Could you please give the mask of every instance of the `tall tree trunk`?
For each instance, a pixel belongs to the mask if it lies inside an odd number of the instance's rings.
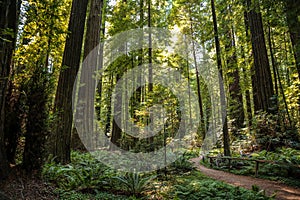
[[[105,36],[105,30],[106,16],[107,0],[103,0],[102,4],[101,13],[101,19],[100,36],[100,42],[101,42],[100,50],[99,53],[100,51],[99,65],[98,63],[99,68],[103,68],[103,59],[104,47],[103,43]],[[97,101],[99,104],[100,105],[95,107],[95,108],[98,114],[98,118],[96,119],[100,120],[101,112],[101,108],[102,90],[102,74],[100,78],[99,76],[99,81],[97,87],[97,91],[98,99]]]
[[[112,107],[111,102],[113,87],[112,89],[113,85],[113,75],[109,75],[109,81],[110,85],[107,96],[108,98],[106,100],[107,109],[108,109],[107,111],[105,127],[105,134],[106,134],[110,133],[111,125],[111,119]]]
[[[149,77],[148,92],[151,96],[151,94],[153,91],[153,85],[152,80],[153,76],[152,67],[152,34],[150,29],[149,34],[149,42],[148,55],[148,59],[149,69],[148,67],[149,73]],[[152,24],[151,20],[152,16],[151,11],[151,0],[148,0],[148,28],[151,28]],[[154,149],[153,143],[154,141],[154,137],[152,136],[153,137],[149,137],[150,149],[150,151],[153,151]],[[151,131],[153,127],[152,125],[154,122],[154,121],[152,113],[149,114],[150,127]]]
[[[86,73],[82,73],[80,79],[81,84],[78,93],[81,101],[84,100],[84,103],[81,111],[83,114],[83,118],[87,123],[82,123],[88,126],[82,126],[83,130],[78,130],[86,137],[84,142],[88,147],[88,149],[92,149],[95,147],[94,128],[94,103],[96,86],[96,82],[99,82],[93,77],[97,77],[95,71],[98,70],[100,64],[100,58],[98,54],[92,53],[95,54],[92,58],[89,58],[88,62],[93,62],[89,65],[85,65],[86,68],[81,70],[88,71],[90,72]],[[83,59],[87,58],[90,52],[99,45],[100,41],[101,28],[102,18],[102,12],[103,0],[91,0],[90,4],[90,8],[85,37],[84,48],[84,52]],[[85,148],[78,136],[77,130],[72,134],[76,134],[71,139],[77,139],[76,143],[81,150]],[[79,105],[83,102],[78,102]],[[91,78],[90,75],[94,75]]]
[[[293,46],[294,52],[295,61],[299,79],[300,81],[300,19],[299,21],[300,13],[300,1],[298,0],[285,0],[286,6],[286,10],[287,22],[289,29],[291,41]]]
[[[194,39],[192,42],[192,47],[194,63],[196,71],[197,92],[198,96],[198,103],[200,110],[200,127],[202,127],[201,132],[202,130],[202,137],[203,141],[204,141],[206,133],[204,117],[204,113],[203,109],[202,98],[200,86],[200,78],[196,56],[195,46]],[[191,24],[190,25],[191,35],[195,34],[194,33],[193,26],[193,19],[190,17]],[[188,75],[188,81],[190,82],[189,72],[189,68],[187,65]],[[190,99],[190,88],[189,89],[189,101]],[[191,16],[191,12],[189,9],[189,16]],[[190,83],[189,86],[190,87]],[[191,111],[190,114],[191,115]],[[190,117],[191,120],[191,116]]]
[[[246,67],[243,67],[243,75],[244,81],[246,88],[247,88],[245,92],[246,104],[246,109],[248,121],[249,128],[250,127],[252,126],[252,113],[251,98],[250,87],[248,75]],[[246,44],[249,44],[251,39],[249,36],[250,35],[249,30],[249,24],[248,15],[246,11],[245,10],[244,12],[244,20],[245,30],[246,40]],[[246,47],[242,46],[242,57],[244,61],[244,66],[246,66],[247,65],[245,48]],[[244,3],[246,7],[246,2],[244,2]],[[245,45],[248,50],[247,46],[249,45]],[[253,69],[253,67],[250,68]],[[246,8],[244,9],[246,10]]]
[[[248,121],[248,126],[251,127],[252,125],[252,111],[251,100],[251,96],[249,88],[248,88],[249,86],[248,85],[246,86],[247,88],[245,92],[246,105],[246,109]],[[247,72],[245,68],[243,68],[243,75],[245,82],[246,83],[248,79]]]
[[[86,15],[88,0],[73,0],[72,5],[70,21],[68,30],[70,34],[67,38],[62,63],[62,67],[59,78],[55,101],[54,110],[57,116],[56,121],[56,125],[54,133],[54,147],[53,154],[56,158],[57,162],[66,163],[70,162],[70,145],[72,125],[73,120],[72,105],[72,97],[73,87],[79,67],[81,55],[83,37]]]
[[[116,93],[116,95],[114,101],[114,117],[112,127],[112,131],[111,142],[117,146],[120,147],[121,145],[121,140],[120,142],[122,135],[122,131],[120,127],[122,122],[122,117],[121,113],[122,105],[122,90],[121,85],[120,87],[115,89]],[[119,71],[116,77],[116,82],[118,82],[120,80],[121,76],[122,73],[120,72]],[[109,147],[113,150],[116,150],[112,147],[114,146]],[[118,121],[119,123],[119,124],[117,123]]]
[[[20,116],[22,112],[23,109],[22,109],[20,104],[21,94],[16,85],[13,84],[13,71],[11,75],[11,80],[9,80],[8,87],[5,109],[5,131],[4,129],[5,135],[5,146],[7,158],[10,164],[15,164],[15,159],[19,136],[21,135],[21,123]]]
[[[197,64],[195,51],[194,45],[194,41],[192,41],[193,43],[193,53],[195,66],[196,72],[196,77],[197,89],[198,99],[198,103],[200,110],[200,119],[201,117],[200,122],[201,122],[200,126],[203,127],[201,130],[203,133],[202,138],[204,141],[206,134],[205,123],[204,119],[204,115],[202,99],[201,91],[200,86],[200,77],[198,68]]]
[[[244,118],[243,98],[241,92],[240,81],[239,68],[238,68],[235,43],[234,34],[233,28],[228,27],[227,34],[228,41],[226,43],[225,48],[229,55],[228,54],[227,60],[228,76],[233,79],[231,80],[233,81],[229,80],[229,91],[230,97],[229,104],[229,115],[233,122],[232,124],[236,133],[237,130],[235,130],[243,127],[243,125],[245,117]],[[234,53],[229,53],[232,52]]]
[[[230,150],[230,142],[228,128],[226,112],[225,113],[226,107],[226,103],[224,87],[221,80],[223,76],[222,66],[221,55],[221,51],[218,33],[217,19],[216,14],[215,8],[215,4],[214,0],[211,0],[211,5],[213,21],[214,29],[215,42],[217,58],[217,62],[219,74],[219,85],[220,89],[221,105],[221,110],[223,122],[223,136],[224,154],[225,156],[229,156],[231,155]]]
[[[277,97],[279,95],[278,90],[278,83],[277,78],[276,65],[275,56],[273,51],[273,47],[271,37],[271,27],[269,23],[268,30],[268,42],[270,54],[273,71],[273,73],[275,88],[275,93]]]
[[[137,110],[139,105],[141,104],[142,94],[142,87],[140,87],[136,89],[136,90],[133,102],[131,106],[132,107],[131,110],[133,110],[132,115],[135,120],[139,119],[138,118],[136,114],[135,110]],[[139,27],[142,29],[144,25],[144,0],[140,0],[139,9],[140,14]],[[141,66],[143,63],[143,57],[144,57],[143,53],[143,49],[141,48],[138,52],[138,56],[137,61],[138,59],[138,66]],[[137,82],[141,84],[142,80],[142,71],[139,71],[138,75],[137,73]],[[132,139],[134,140],[134,144],[137,144],[139,138],[135,137]],[[144,35],[142,34],[139,40],[140,43],[144,42],[143,41],[143,37]],[[143,45],[141,44],[140,44],[141,46]],[[134,67],[133,65],[132,67]]]
[[[121,126],[122,122],[122,114],[121,116],[122,110],[122,97],[123,99],[122,95],[123,91],[121,86],[115,89],[116,95],[114,98],[114,106],[113,117],[114,115],[112,126],[111,142],[116,145],[116,146],[121,147],[122,130],[120,126]],[[117,69],[116,80],[116,85],[121,78],[124,71],[120,71],[124,69]],[[126,43],[125,45],[120,47],[120,52],[124,52],[124,51],[126,47]],[[111,144],[110,149],[115,150],[114,146],[112,145]],[[127,0],[123,0],[123,3],[127,4]],[[124,60],[125,59],[128,57],[124,56]],[[123,17],[125,17],[125,12],[124,15]],[[119,121],[119,125],[118,123]]]
[[[274,48],[272,47],[276,45],[275,44],[274,38],[271,37],[272,33],[271,34],[271,29],[269,26],[269,34],[268,39],[270,50],[271,58],[274,72],[274,76],[278,76],[276,77],[274,77],[274,81],[276,81],[276,93],[277,97],[279,94],[278,90],[277,81],[278,81],[279,86],[283,101],[285,106],[285,110],[288,118],[290,127],[292,127],[292,120],[290,116],[290,114],[283,87],[281,79],[278,68],[277,63],[274,56],[276,53]],[[286,127],[286,123],[284,121],[283,123],[284,127]],[[278,108],[276,106],[276,112],[278,112]]]
[[[5,135],[4,131],[5,119],[5,105],[7,90],[7,85],[11,69],[12,61],[12,57],[15,46],[17,31],[17,26],[18,12],[19,8],[17,0],[3,0],[0,5],[0,179],[8,174],[9,167],[8,162],[6,155],[5,144],[5,138],[4,140]],[[12,31],[12,34],[6,34],[7,31]]]
[[[268,111],[268,108],[272,108],[272,104],[270,98],[274,95],[272,79],[268,57],[267,52],[262,20],[261,14],[259,10],[259,1],[255,0],[253,5],[252,0],[247,0],[247,5],[249,10],[248,17],[250,29],[252,45],[252,49],[254,58],[254,74],[252,82],[253,88],[254,105],[255,111],[263,110],[264,111]]]

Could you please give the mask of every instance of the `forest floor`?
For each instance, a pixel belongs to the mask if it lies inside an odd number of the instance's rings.
[[[276,199],[283,200],[300,200],[300,189],[294,188],[283,184],[278,182],[262,179],[247,176],[237,175],[227,172],[211,169],[200,165],[200,158],[195,158],[191,160],[199,171],[200,171],[205,175],[214,179],[219,180],[232,185],[241,187],[252,190],[252,185],[257,185],[261,189],[265,190],[266,195],[270,196],[276,193]],[[13,169],[8,178],[5,182],[0,183],[0,190],[2,194],[0,192],[0,200],[5,200],[5,198],[1,197],[4,194],[12,199],[22,199],[27,200],[40,199],[51,200],[58,199],[58,195],[54,193],[54,187],[46,183],[35,175],[28,176],[17,167]]]
[[[0,183],[0,200],[8,200],[10,199],[15,200],[13,199],[20,200],[53,200],[58,199],[58,195],[54,193],[54,187],[48,184],[36,175],[37,174],[28,175],[19,167],[14,167],[5,181],[1,182]]]
[[[194,163],[195,167],[205,175],[214,179],[219,180],[232,185],[242,187],[250,190],[252,189],[252,185],[255,185],[259,187],[259,189],[265,190],[266,194],[266,195],[270,196],[276,193],[276,199],[281,200],[300,200],[300,189],[294,188],[275,181],[273,181],[262,179],[247,176],[237,175],[231,173],[218,170],[211,169],[200,165],[200,162],[201,158],[195,158],[190,160]]]

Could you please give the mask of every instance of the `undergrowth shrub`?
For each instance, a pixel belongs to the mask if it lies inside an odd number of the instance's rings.
[[[268,163],[260,166],[260,170],[259,173],[263,175],[275,176],[286,177],[300,178],[300,167],[296,167],[300,165],[300,150],[298,150],[290,148],[279,148],[273,152],[269,152],[265,150],[262,151],[257,153],[253,153],[251,157],[262,160],[270,160],[276,162],[274,163]]]
[[[227,199],[267,199],[259,192],[250,191],[242,189],[237,189],[224,183],[208,179],[199,172],[194,170],[190,170],[191,165],[188,160],[190,155],[186,155],[179,159],[171,168],[178,167],[177,171],[169,170],[165,180],[160,180],[152,173],[130,173],[118,172],[107,167],[89,154],[85,153],[72,152],[72,162],[67,165],[56,164],[52,158],[44,167],[42,173],[44,179],[56,185],[59,197],[59,199],[74,199],[78,200],[93,199],[156,199],[187,199],[191,200],[196,199],[218,199],[222,198]],[[183,170],[189,169],[188,173],[178,173]]]
[[[71,164],[65,165],[57,164],[52,160],[43,166],[42,175],[44,179],[55,184],[60,188],[67,190],[78,190],[76,191],[94,190],[99,188],[103,189],[111,187],[109,183],[110,178],[114,176],[114,172],[106,166],[100,162],[94,159],[91,155],[87,154],[80,154],[76,152],[72,152],[72,160]]]
[[[123,175],[121,174],[113,178],[118,181],[115,184],[123,186],[124,190],[132,195],[133,195],[137,197],[142,196],[142,193],[147,189],[150,187],[151,181],[153,181],[156,177],[155,175],[151,175],[143,174],[135,172],[131,173],[128,172]]]
[[[138,197],[142,196],[142,194],[149,186],[151,182],[157,176],[138,173],[129,173],[117,172],[113,170],[94,158],[88,153],[84,153],[72,152],[71,163],[67,165],[63,165],[55,163],[54,159],[50,159],[48,163],[44,165],[42,173],[43,178],[47,181],[51,182],[63,191],[69,194],[68,192],[74,196],[78,195],[72,193],[73,190],[79,192],[94,194],[96,194],[100,191],[110,191],[122,194],[133,195]]]
[[[174,162],[170,165],[171,169],[171,171],[175,172],[176,173],[182,173],[190,171],[194,169],[195,169],[195,168],[191,162],[189,160],[192,156],[189,154],[185,153],[181,156]]]
[[[264,162],[259,163],[259,167],[258,174],[259,177],[273,180],[280,181],[292,186],[296,187],[300,187],[300,150],[289,148],[279,148],[274,151],[263,150],[259,152],[252,153],[247,155],[247,159],[275,161],[270,163],[269,162],[263,163]],[[235,174],[243,175],[247,175],[254,176],[255,174],[256,162],[252,161],[242,160],[232,160],[230,170],[228,167],[228,162],[225,162],[225,159],[215,159],[212,166],[217,169],[226,169]],[[209,167],[210,165],[209,160],[205,160],[207,161],[202,163]]]
[[[213,199],[224,199],[241,200],[239,199],[248,200],[262,200],[273,199],[272,197],[268,197],[264,196],[264,191],[260,190],[250,191],[242,188],[236,187],[231,186],[224,183],[209,179],[198,181],[200,180],[194,180],[186,179],[178,184],[174,185],[174,186],[171,192],[171,199],[179,200],[180,199],[186,199],[193,200],[204,199],[208,200]]]
[[[288,127],[286,120],[282,117],[280,113],[276,114],[271,114],[264,112],[258,112],[253,119],[252,131],[255,135],[256,143],[264,150],[268,150],[272,151],[279,147],[289,147],[296,148],[300,149],[300,144],[299,133],[295,127]]]

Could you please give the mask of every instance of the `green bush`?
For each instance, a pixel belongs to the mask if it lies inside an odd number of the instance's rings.
[[[260,165],[259,174],[264,175],[272,176],[285,177],[289,177],[300,178],[300,168],[295,166],[300,165],[300,150],[296,150],[291,148],[279,148],[275,150],[277,151],[272,152],[268,152],[264,150],[260,152],[252,154],[253,157],[257,159],[264,160],[270,160],[275,162],[276,163],[272,163],[262,164]]]
[[[184,199],[194,200],[203,199],[208,199],[206,200],[215,199],[225,199],[240,200],[238,199],[247,200],[262,200],[271,199],[273,198],[264,196],[264,191],[260,190],[251,191],[242,188],[236,187],[231,186],[222,182],[217,181],[209,179],[199,179],[198,180],[194,173],[195,178],[184,178],[179,181],[176,185],[174,185],[172,190],[170,194],[170,199],[177,199],[175,200]]]
[[[236,188],[220,182],[209,179],[196,170],[189,170],[188,173],[177,173],[183,169],[189,169],[191,165],[188,161],[189,156],[184,156],[174,163],[172,167],[177,167],[181,170],[169,171],[169,175],[167,180],[159,181],[154,174],[128,173],[117,172],[107,167],[100,162],[96,160],[89,154],[84,154],[76,152],[72,152],[72,162],[68,165],[55,164],[52,159],[43,167],[43,176],[47,181],[51,182],[57,186],[57,192],[60,199],[72,199],[76,200],[95,199],[145,199],[160,199],[164,197],[164,199],[226,199],[269,199],[264,197],[261,191],[249,191],[244,189]]]
[[[114,172],[106,166],[100,162],[92,158],[90,154],[80,154],[76,152],[72,152],[72,163],[67,165],[56,164],[53,160],[44,165],[42,172],[43,178],[48,181],[55,183],[59,188],[66,190],[75,190],[79,191],[88,190],[92,190],[102,188],[106,188],[110,187],[109,181],[112,176],[114,176]]]
[[[190,171],[195,168],[191,162],[189,160],[190,158],[191,157],[185,154],[181,156],[176,160],[176,161],[171,164],[171,170],[177,173],[182,173]]]
[[[135,172],[131,173],[125,173],[125,175],[121,175],[113,177],[120,183],[117,185],[121,185],[124,186],[125,191],[129,192],[132,195],[137,196],[137,197],[142,195],[142,191],[143,193],[149,186],[151,182],[152,181],[157,177],[153,175],[147,175]]]
[[[272,151],[279,147],[285,147],[300,148],[300,141],[299,134],[295,127],[288,127],[283,124],[285,120],[280,113],[275,114],[271,114],[264,112],[258,112],[253,119],[252,132],[254,133],[257,144],[263,149]]]
[[[268,151],[264,150],[250,154],[250,159],[266,160],[275,161],[272,163],[259,163],[259,167],[258,174],[261,178],[264,178],[283,182],[290,185],[300,187],[300,167],[299,169],[300,161],[300,150],[289,148],[279,148],[274,151]],[[231,167],[230,172],[241,175],[246,175],[255,176],[255,165],[256,163],[252,161],[248,161],[232,160],[231,163]],[[228,162],[219,162],[217,166],[213,165],[213,167],[218,169],[222,169],[228,166]],[[209,167],[210,166],[208,162],[204,162],[203,164]]]

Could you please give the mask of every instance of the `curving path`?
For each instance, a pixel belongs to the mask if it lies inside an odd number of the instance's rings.
[[[273,181],[262,179],[247,176],[237,175],[230,173],[213,169],[207,168],[199,164],[201,159],[202,158],[194,158],[190,160],[194,163],[194,164],[197,169],[207,176],[217,180],[219,180],[235,186],[239,186],[248,189],[252,190],[252,185],[256,185],[261,189],[265,190],[266,194],[266,195],[270,196],[275,193],[276,193],[276,199],[281,200],[300,200],[300,189],[295,188]]]

